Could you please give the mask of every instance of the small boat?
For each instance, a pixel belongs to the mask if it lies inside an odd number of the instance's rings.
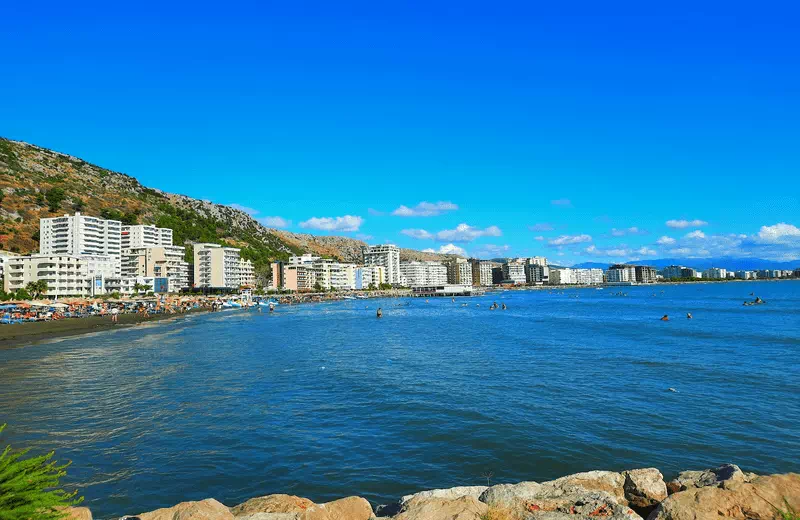
[[[242,304],[241,303],[237,301],[230,300],[222,304],[224,308],[227,304],[228,307],[237,308],[241,308]]]
[[[345,300],[356,300],[356,297],[350,296],[343,296],[342,298]]]

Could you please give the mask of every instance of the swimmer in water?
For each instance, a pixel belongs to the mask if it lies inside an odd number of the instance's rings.
[[[691,319],[693,318],[691,313],[687,313],[687,319]]]
[[[382,318],[382,308],[379,307],[377,310],[376,317],[378,318]]]
[[[669,319],[668,315],[665,314],[660,320],[663,321],[669,321]]]

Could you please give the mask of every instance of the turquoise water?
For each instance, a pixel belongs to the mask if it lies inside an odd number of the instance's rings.
[[[0,351],[0,422],[11,423],[4,441],[57,450],[58,458],[73,460],[68,485],[78,486],[98,519],[141,512],[187,500],[214,497],[230,506],[257,495],[286,491],[320,501],[358,493],[377,505],[419,489],[483,483],[489,471],[493,482],[548,479],[584,470],[656,466],[666,474],[730,462],[757,472],[800,471],[800,282],[756,282],[594,290],[508,292],[455,300],[391,299],[279,307],[275,315],[235,310]],[[768,302],[764,306],[742,307],[751,291]],[[506,302],[508,310],[489,311],[491,301]],[[380,304],[385,317],[374,318]]]

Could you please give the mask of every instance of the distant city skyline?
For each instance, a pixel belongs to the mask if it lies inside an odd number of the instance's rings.
[[[153,12],[105,5],[15,4],[5,10],[15,24],[0,34],[6,52],[0,60],[8,75],[0,85],[0,135],[60,151],[135,177],[147,186],[239,208],[266,225],[296,232],[350,236],[373,244],[392,243],[402,247],[485,258],[545,255],[552,263],[617,262],[661,258],[752,257],[784,262],[800,259],[800,160],[798,44],[790,24],[798,8],[789,4],[767,11],[727,3],[704,11],[636,4],[560,7],[510,3],[501,10],[478,4],[424,4],[426,9],[368,4],[275,5],[211,11],[173,4]]]

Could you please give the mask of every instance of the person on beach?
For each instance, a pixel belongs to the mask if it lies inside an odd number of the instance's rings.
[[[119,311],[118,307],[114,306],[116,307],[112,307],[110,312],[111,314],[111,319],[112,323],[118,323],[118,317]]]

